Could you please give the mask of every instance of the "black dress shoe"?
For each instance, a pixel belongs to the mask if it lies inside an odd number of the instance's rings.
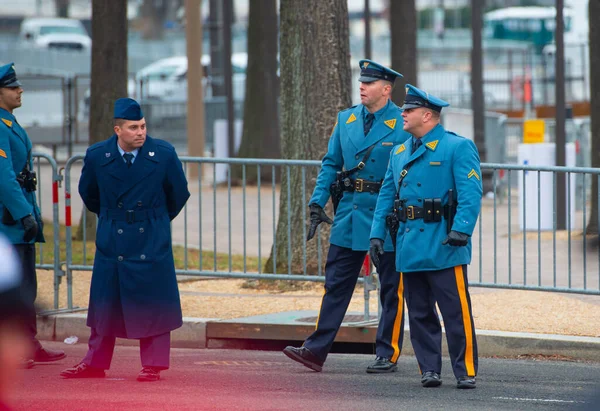
[[[89,366],[81,361],[80,363],[71,368],[63,370],[60,374],[63,378],[105,378],[105,371],[102,369]]]
[[[156,368],[152,367],[143,367],[143,368],[138,375],[137,380],[138,381],[143,382],[147,382],[158,381],[160,378],[160,370]]]
[[[442,383],[441,378],[439,373],[431,371],[427,371],[422,374],[421,383],[423,387],[437,387],[441,385]]]
[[[367,367],[366,372],[369,373],[389,373],[397,371],[397,364],[384,357],[376,357],[375,361]]]
[[[476,382],[475,377],[463,376],[457,379],[457,388],[460,389],[471,389],[476,388]]]
[[[304,347],[296,347],[288,346],[283,350],[284,354],[293,360],[298,362],[311,369],[318,372],[322,372],[322,366],[324,362],[311,352],[308,348]]]
[[[32,359],[22,358],[19,365],[19,368],[24,369],[30,369],[34,366],[34,362]]]
[[[64,351],[47,349],[43,348],[39,348],[34,354],[33,359],[36,362],[51,362],[61,360],[67,357]]]

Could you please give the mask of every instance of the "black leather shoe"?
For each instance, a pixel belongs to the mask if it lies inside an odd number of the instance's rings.
[[[160,378],[160,370],[156,368],[152,367],[143,367],[143,368],[138,375],[137,380],[138,381],[143,382],[147,382],[158,381]]]
[[[64,378],[105,378],[105,371],[102,369],[89,366],[82,362],[73,367],[64,370],[59,374]]]
[[[34,362],[32,359],[22,358],[20,362],[19,368],[24,369],[30,369],[34,366]]]
[[[298,362],[311,369],[318,372],[321,372],[324,361],[321,360],[311,352],[308,348],[304,347],[298,347],[288,346],[283,350],[284,354],[293,360]]]
[[[67,357],[64,351],[47,349],[43,348],[39,348],[34,354],[33,359],[36,362],[51,362],[61,360]]]
[[[457,379],[457,388],[460,389],[472,389],[476,388],[476,382],[475,377],[463,376]]]
[[[366,372],[369,373],[389,373],[397,371],[397,364],[392,362],[388,359],[383,357],[376,357],[375,361],[367,367]]]
[[[441,385],[442,381],[439,373],[431,371],[427,371],[422,374],[421,383],[423,387],[437,387]]]

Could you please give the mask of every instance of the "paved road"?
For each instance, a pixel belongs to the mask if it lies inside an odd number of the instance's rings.
[[[140,367],[138,347],[117,346],[113,366],[104,380],[63,380],[58,375],[59,371],[77,362],[85,353],[86,345],[67,346],[61,343],[44,343],[49,347],[66,349],[69,358],[54,364],[42,365],[23,371],[24,377],[17,387],[15,402],[16,410],[207,410],[365,410],[369,409],[426,410],[445,408],[451,410],[542,410],[591,409],[593,403],[588,393],[598,389],[600,378],[600,364],[502,359],[481,359],[477,390],[456,390],[448,359],[444,358],[443,385],[439,388],[425,389],[420,386],[415,357],[401,356],[399,372],[391,375],[368,375],[363,370],[373,357],[363,355],[331,354],[322,373],[315,373],[289,360],[281,352],[173,349],[171,370],[164,372],[161,381],[154,383],[138,383],[135,379]]]

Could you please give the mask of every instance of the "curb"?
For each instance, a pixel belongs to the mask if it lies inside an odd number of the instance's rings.
[[[478,352],[480,357],[487,357],[504,356],[511,357],[523,355],[557,355],[571,358],[577,360],[600,362],[600,338],[592,337],[571,336],[482,330],[477,330]],[[90,330],[86,324],[87,314],[76,313],[53,316],[46,319],[38,319],[38,336],[39,340],[61,341],[70,336],[77,336],[81,343],[89,341]],[[176,348],[209,348],[226,347],[225,339],[207,338],[207,327],[211,324],[222,324],[221,320],[213,318],[202,318],[184,317],[183,326],[171,333],[171,347]],[[408,328],[404,330],[403,355],[414,355],[410,341],[410,335]],[[138,340],[117,339],[117,345],[138,345]],[[447,355],[447,340],[443,337],[443,353]],[[283,343],[284,339],[270,337],[271,341]],[[279,324],[281,328],[296,327],[295,325]],[[255,338],[248,338],[257,340],[262,336],[258,334]],[[372,346],[373,341],[364,344]],[[342,328],[359,328],[345,326]],[[239,348],[240,344],[232,345]],[[361,328],[376,328],[374,326]],[[256,324],[260,326],[265,324]]]

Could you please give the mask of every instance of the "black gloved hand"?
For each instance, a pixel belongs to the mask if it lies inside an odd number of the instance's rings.
[[[452,230],[447,236],[447,237],[442,243],[442,245],[450,244],[448,245],[452,246],[464,246],[468,245],[468,241],[469,237],[468,235],[457,231]]]
[[[370,244],[369,255],[373,264],[374,264],[379,273],[379,264],[380,262],[379,257],[384,254],[384,240],[377,238],[370,239]]]
[[[316,230],[318,226],[321,222],[325,222],[331,225],[333,222],[327,215],[321,206],[314,203],[309,205],[310,213],[310,225],[309,230],[307,236],[307,242],[314,237]]]
[[[24,228],[24,232],[23,241],[28,243],[36,237],[38,232],[38,225],[35,219],[32,215],[27,215],[21,219]]]

